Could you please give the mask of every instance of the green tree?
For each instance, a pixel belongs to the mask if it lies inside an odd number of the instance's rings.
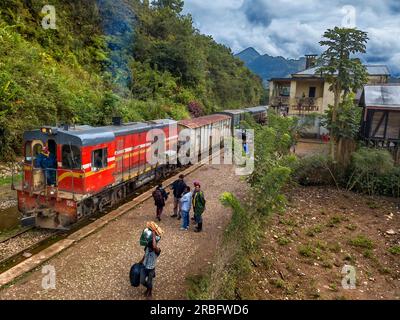
[[[184,1],[182,0],[156,0],[152,2],[153,6],[160,8],[168,8],[175,12],[179,14],[180,13],[183,11],[184,3]]]
[[[359,59],[351,56],[366,52],[366,44],[368,40],[367,33],[354,28],[342,28],[336,27],[333,29],[328,29],[324,34],[324,40],[320,41],[320,45],[329,47],[325,50],[321,56],[322,65],[317,72],[322,74],[327,80],[331,84],[330,89],[334,95],[334,103],[331,114],[331,123],[334,128],[336,125],[339,105],[347,96],[350,92],[354,92],[368,82],[368,75],[366,70]],[[336,147],[338,137],[332,134],[331,155],[333,159],[337,160]]]

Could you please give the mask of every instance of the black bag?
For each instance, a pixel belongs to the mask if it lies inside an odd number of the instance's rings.
[[[165,200],[161,191],[162,190],[155,190],[152,195],[155,203],[155,206],[160,207],[166,206],[165,205]]]
[[[133,265],[130,270],[130,281],[132,286],[135,287],[139,287],[140,285],[140,276],[141,272],[145,265],[137,263]]]

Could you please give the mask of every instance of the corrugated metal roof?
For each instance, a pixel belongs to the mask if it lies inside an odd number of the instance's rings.
[[[217,122],[225,120],[229,120],[231,119],[229,116],[220,114],[215,114],[211,115],[202,117],[179,121],[178,124],[187,127],[191,129],[193,129],[208,125]]]
[[[259,106],[255,107],[247,108],[245,110],[251,113],[258,113],[267,112],[268,108],[267,106]]]
[[[368,107],[393,108],[400,108],[400,85],[366,85],[363,92],[360,105]]]
[[[389,76],[390,72],[387,66],[385,65],[365,65],[367,71],[370,76]],[[314,67],[292,74],[295,76],[316,76],[320,75],[317,72],[317,71],[319,67]]]
[[[228,114],[233,115],[242,114],[246,112],[244,109],[235,109],[231,110],[224,110],[220,112],[215,113],[217,114]]]

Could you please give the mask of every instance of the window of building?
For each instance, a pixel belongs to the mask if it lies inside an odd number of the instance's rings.
[[[310,87],[309,90],[309,97],[311,98],[315,98],[316,96],[316,87]]]
[[[92,169],[93,171],[97,171],[101,169],[106,168],[108,164],[107,163],[107,148],[103,148],[105,149],[99,149],[92,152]]]
[[[290,86],[283,86],[285,87],[280,87],[279,94],[281,96],[285,97],[289,97],[290,95]]]
[[[62,148],[62,168],[71,170],[74,169],[81,169],[81,152],[79,147],[70,145],[63,145]]]

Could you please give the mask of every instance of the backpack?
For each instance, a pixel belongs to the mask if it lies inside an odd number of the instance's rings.
[[[130,282],[133,287],[138,287],[140,284],[140,276],[141,272],[145,265],[137,263],[133,265],[130,270]]]
[[[155,202],[156,207],[157,206],[164,206],[165,204],[164,196],[163,195],[161,191],[161,190],[158,189],[154,191],[152,195],[153,195],[153,198]]]
[[[146,228],[147,229],[144,229],[142,233],[139,241],[141,246],[145,247],[149,246],[151,241],[152,241],[152,231],[150,229]]]

